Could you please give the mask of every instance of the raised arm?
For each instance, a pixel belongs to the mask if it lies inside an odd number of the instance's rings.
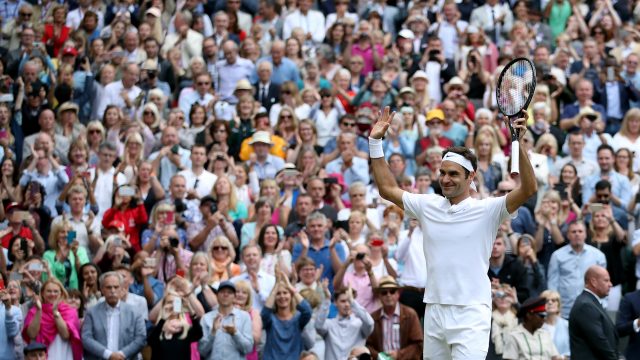
[[[507,194],[506,201],[506,206],[509,213],[513,213],[515,211],[521,206],[532,196],[537,192],[537,181],[527,154],[522,145],[520,147],[519,155],[520,161],[520,182],[518,187],[517,187]],[[524,116],[515,120],[513,123],[514,130],[518,132],[520,142],[523,139],[526,131],[526,122],[528,118],[528,114],[523,112]],[[507,118],[505,121],[509,121]]]
[[[404,192],[398,185],[385,160],[382,148],[382,139],[390,125],[391,121],[395,115],[395,112],[390,113],[390,109],[387,105],[379,116],[369,135],[369,147],[371,162],[371,167],[375,181],[378,187],[381,197],[391,202],[404,209],[402,197]]]

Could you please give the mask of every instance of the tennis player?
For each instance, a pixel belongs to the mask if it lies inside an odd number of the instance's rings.
[[[369,145],[373,174],[381,196],[402,208],[410,216],[419,220],[423,234],[423,247],[427,268],[427,283],[425,287],[424,347],[423,359],[485,360],[488,350],[491,322],[491,285],[487,274],[492,247],[501,223],[538,190],[532,167],[524,150],[520,149],[520,185],[505,196],[480,200],[469,197],[477,167],[477,159],[469,149],[462,147],[451,147],[444,152],[439,175],[439,181],[444,197],[433,194],[416,194],[403,191],[397,184],[384,158],[382,140],[395,113],[391,114],[387,106],[379,117],[370,134]],[[526,117],[517,119],[513,126],[522,138],[526,130]]]

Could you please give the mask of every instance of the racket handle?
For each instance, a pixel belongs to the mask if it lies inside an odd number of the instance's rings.
[[[512,141],[511,152],[511,174],[519,174],[519,144],[518,140],[514,140],[516,141]]]

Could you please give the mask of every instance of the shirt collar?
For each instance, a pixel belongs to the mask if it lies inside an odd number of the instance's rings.
[[[589,293],[593,296],[594,296],[597,301],[602,305],[603,305],[603,300],[605,299],[600,298],[600,297],[590,290],[586,288],[583,290]]]
[[[390,318],[384,310],[382,310],[382,314],[381,317],[383,318],[390,319],[394,317],[400,317],[400,304],[398,303],[397,302],[396,307],[391,317]]]
[[[104,301],[107,306],[107,311],[119,311],[120,309],[121,301],[119,300],[116,305],[117,306],[113,307]]]

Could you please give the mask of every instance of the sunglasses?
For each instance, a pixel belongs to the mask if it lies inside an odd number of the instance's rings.
[[[291,91],[282,91],[282,94],[289,95],[293,94],[292,93]]]
[[[228,248],[223,246],[214,246],[212,247],[214,251],[221,251],[228,250]]]
[[[320,96],[323,98],[331,98],[331,95],[329,94],[324,94]]]
[[[97,129],[92,129],[88,131],[89,134],[100,133],[101,133],[101,131]]]
[[[283,119],[289,119],[294,118],[290,115],[281,115],[280,118]]]
[[[197,85],[210,85],[210,82],[197,82]]]
[[[346,127],[355,127],[356,125],[356,123],[352,122],[343,122],[342,125]]]
[[[34,14],[30,13],[22,13],[22,12],[18,14],[22,17],[30,17]]]
[[[153,112],[149,111],[145,111],[144,110],[143,115],[153,115]]]
[[[559,302],[559,299],[557,298],[549,298],[551,299],[547,299],[546,303]]]
[[[395,289],[390,289],[388,290],[384,290],[380,291],[380,294],[383,296],[385,296],[389,294],[393,295],[396,294],[397,290]]]

